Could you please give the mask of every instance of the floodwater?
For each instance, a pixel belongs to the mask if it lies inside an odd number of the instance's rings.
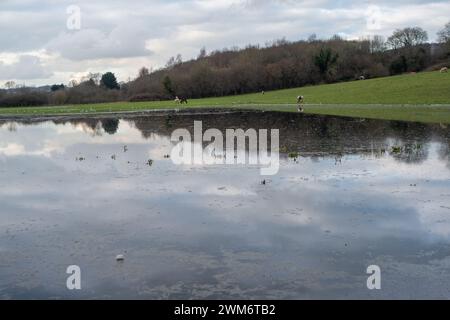
[[[450,298],[450,129],[442,125],[256,112],[216,114],[176,114],[87,119],[67,118],[0,122],[0,299],[85,299],[313,299]],[[166,155],[171,153],[170,134],[177,128],[193,129],[194,120],[203,120],[203,128],[280,129],[281,164],[279,174],[263,178],[258,167],[243,165],[236,166],[176,165]],[[81,269],[81,290],[68,291],[66,268],[77,264]],[[371,264],[381,267],[381,290],[368,290],[366,270]],[[125,262],[115,261],[118,254],[125,255]],[[291,152],[300,152],[297,159],[287,157]]]

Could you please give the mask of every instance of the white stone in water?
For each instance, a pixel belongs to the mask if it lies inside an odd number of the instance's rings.
[[[121,262],[123,262],[125,259],[124,255],[120,254],[116,256],[116,261]]]

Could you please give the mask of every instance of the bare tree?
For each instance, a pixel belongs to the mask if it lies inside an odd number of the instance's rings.
[[[170,57],[170,58],[167,62],[165,67],[169,69],[174,67],[182,63],[182,57],[179,53],[176,57]]]
[[[317,40],[317,34],[314,33],[310,35],[309,36],[307,40],[308,42],[313,43],[311,42],[316,42]]]
[[[175,61],[175,57],[171,56],[173,57],[170,57],[168,61],[166,63],[165,67],[167,68],[171,68],[175,66],[176,65]]]
[[[102,77],[102,74],[100,73],[90,73],[90,79],[91,79],[96,83],[94,84],[99,85]]]
[[[375,35],[369,40],[370,42],[370,50],[372,53],[377,52],[382,52],[386,50],[386,42],[384,37],[379,35]]]
[[[16,83],[13,81],[7,81],[4,86],[5,86],[6,89],[11,89],[16,88]]]
[[[201,47],[203,48],[201,49],[199,54],[197,58],[200,59],[205,58],[207,56],[207,52],[205,47]]]
[[[438,41],[441,43],[446,43],[450,42],[450,22],[448,22],[442,30],[441,30],[437,33],[438,37]]]
[[[138,78],[144,78],[150,74],[150,72],[148,68],[144,67],[143,67],[139,70],[138,74]]]
[[[77,80],[72,79],[72,80],[69,81],[68,86],[70,88],[76,87],[78,84]]]
[[[183,61],[182,62],[182,58],[181,54],[178,54],[176,57],[175,61],[176,65],[178,65],[182,63]]]
[[[428,35],[426,31],[419,27],[407,27],[409,28],[399,29],[395,30],[392,36],[389,37],[387,42],[390,47],[394,49],[398,49],[406,47],[410,47],[422,44],[428,41]]]

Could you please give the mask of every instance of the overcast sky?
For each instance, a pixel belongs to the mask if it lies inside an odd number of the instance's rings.
[[[289,40],[305,39],[314,32],[321,39],[337,34],[350,39],[377,34],[388,36],[394,29],[409,26],[419,26],[428,31],[431,40],[436,39],[436,32],[450,20],[450,0],[423,1],[417,0],[383,0],[379,1],[333,0],[134,0],[130,1],[120,0],[0,0],[0,85],[9,80],[32,85],[37,85],[67,82],[72,79],[78,79],[89,72],[114,71],[121,82],[134,77],[141,66],[156,68],[163,66],[170,57],[180,53],[184,60],[196,57],[203,46],[209,51],[248,44],[261,44],[284,37]],[[77,7],[81,13],[78,21]]]

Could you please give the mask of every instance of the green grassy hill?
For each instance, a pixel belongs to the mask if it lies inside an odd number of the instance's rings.
[[[216,98],[195,99],[189,101],[188,108],[209,107],[218,107],[248,109],[257,109],[287,111],[296,111],[296,97],[304,94],[306,101],[305,112],[312,113],[399,120],[431,122],[450,123],[450,73],[426,72],[425,73],[411,74],[367,80],[315,86],[267,92],[264,95],[260,93]],[[115,103],[65,106],[61,107],[6,108],[0,109],[0,115],[43,115],[106,112],[133,111],[143,110],[185,108],[177,105],[172,101],[161,101],[163,102]]]
[[[231,104],[253,104],[257,103],[266,104],[295,104],[297,95],[305,95],[307,104],[413,104],[417,105],[432,104],[445,104],[450,105],[450,73],[429,72],[421,73],[373,79],[362,81],[356,81],[332,84],[305,87],[268,92],[264,95],[260,94],[261,93],[210,99],[192,100],[192,103]]]
[[[362,81],[355,81],[335,84],[305,87],[304,88],[283,90],[269,93],[263,98],[260,96],[248,96],[251,102],[257,101],[263,103],[292,103],[294,98],[299,94],[304,95],[310,104],[450,104],[450,74],[435,72],[422,73],[412,74],[374,79]]]

